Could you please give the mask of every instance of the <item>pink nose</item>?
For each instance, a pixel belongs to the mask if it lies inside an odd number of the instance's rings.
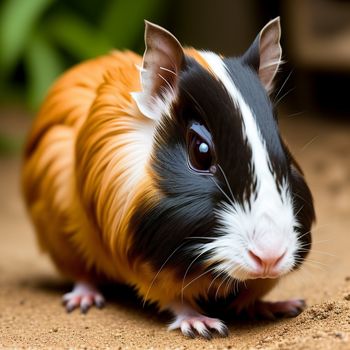
[[[249,255],[254,261],[256,265],[257,271],[260,274],[264,275],[272,273],[274,273],[277,266],[280,261],[282,260],[286,253],[286,251],[285,251],[281,254],[268,254],[258,253],[251,250],[249,250],[248,253]]]

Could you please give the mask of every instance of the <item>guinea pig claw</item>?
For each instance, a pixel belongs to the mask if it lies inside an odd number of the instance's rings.
[[[76,283],[72,291],[63,295],[62,301],[68,313],[72,312],[75,308],[80,308],[82,314],[86,314],[89,309],[94,305],[98,308],[102,308],[104,306],[105,302],[103,297],[98,291],[95,287],[83,282],[79,282],[81,283]]]
[[[208,329],[206,324],[202,321],[201,321],[198,320],[193,322],[192,327],[197,331],[199,335],[208,340],[212,338],[212,335],[209,329]]]
[[[189,323],[185,322],[183,324],[182,322],[180,329],[181,327],[181,332],[187,337],[191,338],[195,338],[195,336],[196,336],[194,331],[190,325]]]
[[[77,308],[77,302],[75,300],[72,300],[68,301],[65,305],[65,306],[67,313],[71,313],[73,310]]]
[[[80,307],[81,313],[85,314],[94,303],[93,297],[89,295],[87,296],[83,296],[81,299],[80,303]]]
[[[105,306],[105,302],[104,298],[100,295],[96,295],[95,298],[95,306],[100,309],[101,309]]]
[[[173,330],[179,328],[184,336],[192,338],[199,336],[208,340],[212,339],[214,332],[223,337],[226,337],[228,334],[228,329],[226,325],[219,319],[211,318],[198,314],[199,315],[184,316],[178,315],[173,323],[169,325],[169,330]]]

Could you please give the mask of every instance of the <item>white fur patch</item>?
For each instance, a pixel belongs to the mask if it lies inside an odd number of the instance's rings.
[[[131,95],[139,109],[142,114],[148,118],[158,122],[160,121],[163,114],[170,115],[170,108],[175,97],[172,91],[167,91],[161,96],[154,97],[149,95],[144,92],[131,92]]]
[[[170,115],[170,108],[174,100],[176,95],[170,83],[165,79],[161,73],[158,73],[158,78],[164,80],[165,86],[158,95],[153,95],[149,92],[153,89],[152,88],[154,76],[149,71],[142,67],[136,65],[136,67],[140,73],[140,79],[142,91],[136,92],[130,92],[131,96],[142,114],[147,117],[158,122],[160,121],[163,114]],[[176,75],[176,73],[171,71],[168,69],[163,67],[159,67],[160,71],[169,71]]]
[[[222,261],[217,266],[217,272],[224,270],[233,277],[242,280],[250,278],[250,273],[254,271],[254,262],[249,255],[249,250],[261,252],[262,255],[285,254],[278,265],[278,273],[281,275],[291,270],[295,264],[294,255],[298,248],[297,236],[295,229],[298,225],[295,219],[291,195],[286,181],[282,183],[281,195],[278,191],[274,176],[271,172],[269,167],[270,161],[266,147],[252,111],[245,101],[242,95],[232,80],[222,59],[217,55],[211,52],[201,52],[202,56],[209,65],[211,70],[223,84],[240,112],[242,117],[242,131],[252,151],[252,157],[251,161],[257,181],[256,192],[251,195],[250,201],[251,205],[238,203],[232,198],[231,203],[223,203],[216,213],[221,226],[219,237],[203,247],[198,248],[210,252],[212,261]]]

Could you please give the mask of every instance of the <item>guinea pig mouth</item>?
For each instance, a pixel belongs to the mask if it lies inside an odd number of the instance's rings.
[[[242,281],[248,280],[259,279],[276,279],[281,277],[290,271],[283,270],[260,271],[244,268],[246,269],[240,269],[240,271],[239,272],[235,271],[234,272],[230,274],[232,278]]]
[[[290,255],[288,253],[286,248],[282,253],[272,254],[257,254],[250,250],[248,250],[245,256],[238,265],[238,266],[231,271],[230,275],[234,278],[242,281],[252,279],[274,279],[279,278],[291,271],[293,266],[293,259],[290,259]]]
[[[248,276],[248,279],[275,279],[281,277],[282,274],[278,273],[279,272],[262,273],[258,273],[250,272]]]
[[[276,279],[280,278],[288,273],[291,270],[284,270],[286,269],[281,270],[265,271],[256,271],[251,269],[247,269],[243,270],[242,268],[239,273],[235,272],[232,273],[231,276],[233,278],[241,281],[257,279]]]

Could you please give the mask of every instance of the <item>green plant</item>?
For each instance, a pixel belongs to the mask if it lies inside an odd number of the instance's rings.
[[[96,0],[92,1],[68,0],[4,0],[0,6],[0,92],[10,91],[20,83],[24,88],[27,102],[30,107],[36,109],[42,100],[48,88],[56,77],[69,66],[79,61],[106,53],[114,48],[139,48],[143,35],[143,18],[157,20],[168,3],[160,0]]]

